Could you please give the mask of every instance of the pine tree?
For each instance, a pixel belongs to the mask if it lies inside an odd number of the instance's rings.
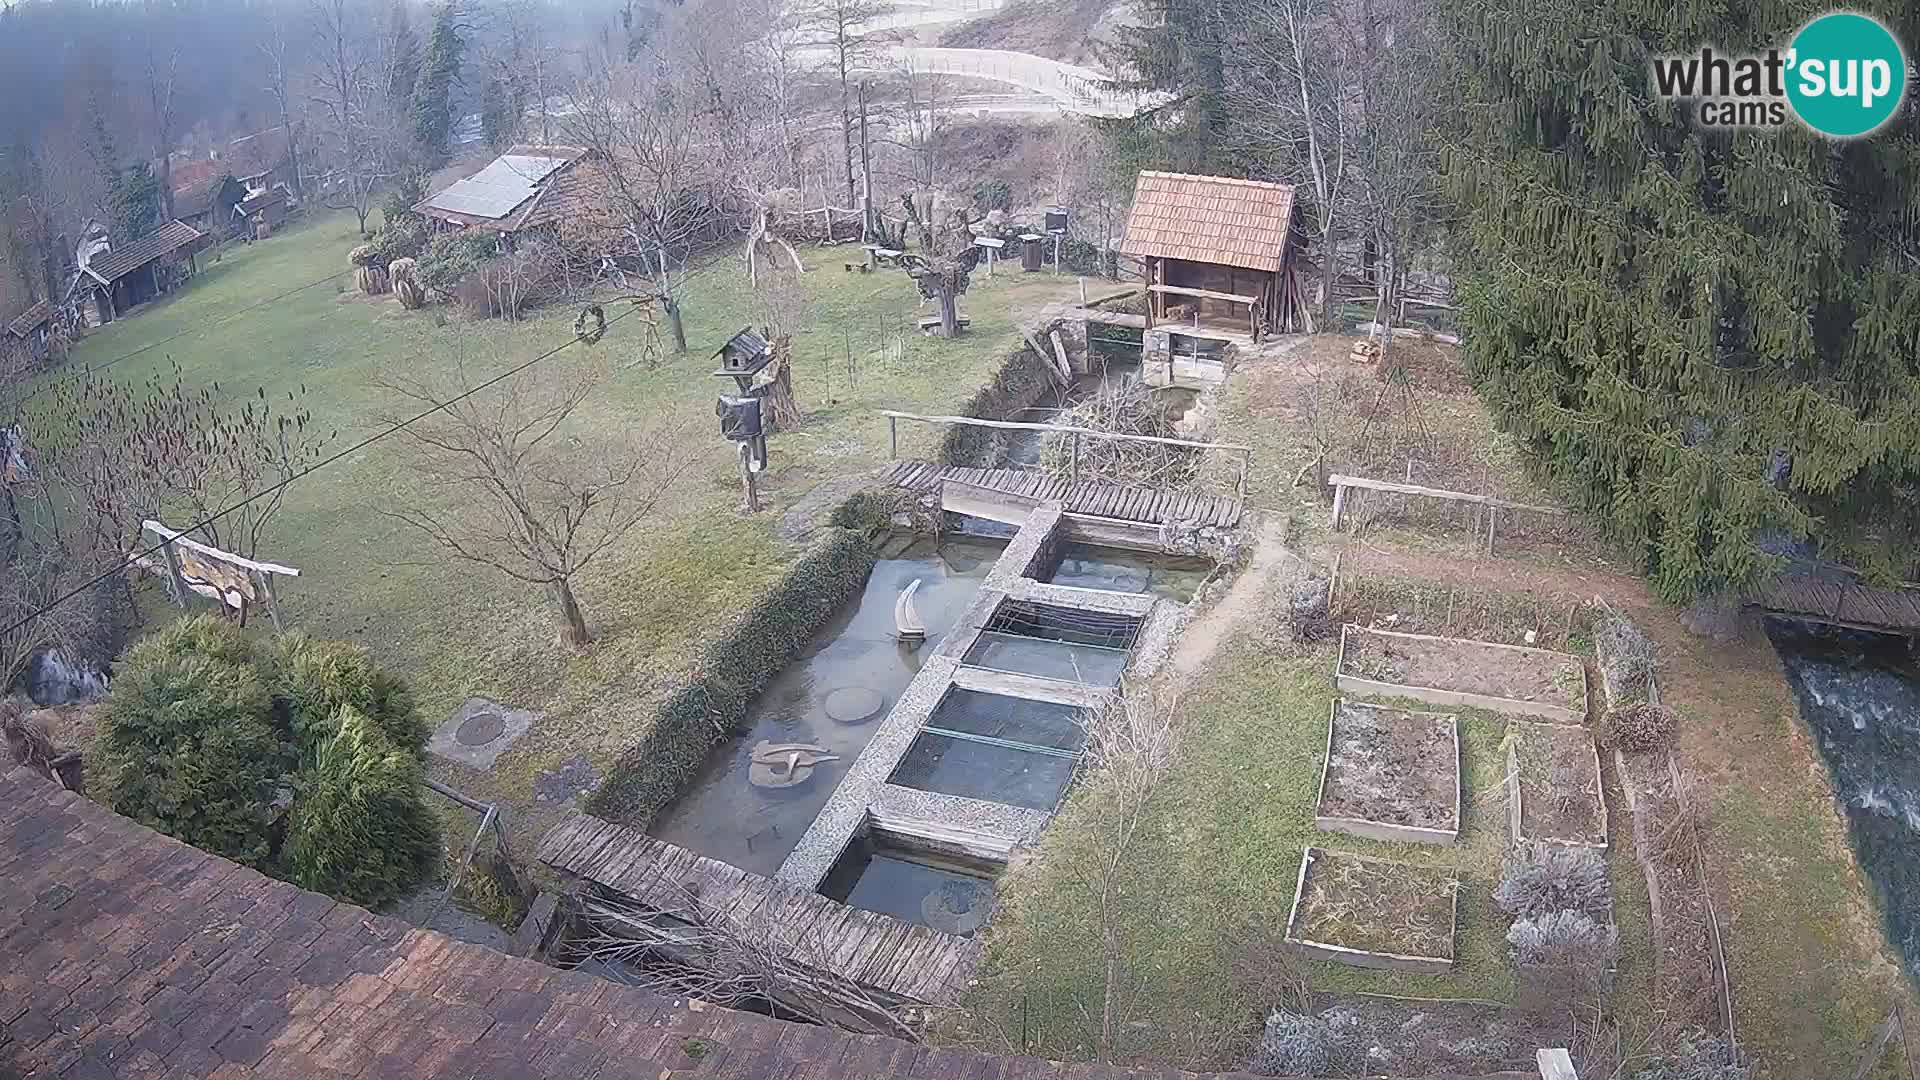
[[[420,77],[421,63],[419,42],[411,26],[405,2],[395,2],[390,10],[387,35],[388,75],[386,91],[388,105],[394,116],[411,116],[415,86]]]
[[[1224,169],[1228,129],[1225,70],[1230,35],[1241,31],[1228,29],[1224,0],[1157,0],[1145,25],[1120,27],[1118,41],[1101,51],[1107,68],[1122,73],[1104,84],[1108,90],[1160,96],[1164,103],[1129,118],[1095,121],[1116,159],[1144,168],[1165,168],[1202,173]]]
[[[421,68],[413,103],[415,138],[420,151],[428,161],[438,163],[446,158],[452,126],[451,94],[454,84],[458,81],[465,48],[456,5],[450,1],[436,8],[434,24]]]
[[[153,231],[159,222],[162,198],[161,185],[148,162],[140,161],[128,167],[116,176],[110,192],[112,220],[110,235],[118,244],[146,235]]]
[[[1687,111],[1653,93],[1648,58],[1713,46],[1734,53],[1784,45],[1815,9],[1783,1],[1651,8],[1625,0],[1567,6],[1496,0],[1444,10],[1461,63],[1461,125],[1447,152],[1448,181],[1462,212],[1460,277],[1470,372],[1480,392],[1540,471],[1639,558],[1658,591],[1674,601],[1751,586],[1781,568],[1784,556],[1817,552],[1883,577],[1908,572],[1920,471],[1920,221],[1910,200],[1920,185],[1920,114],[1912,104],[1872,138],[1832,142],[1798,126],[1728,133],[1696,126]],[[1915,41],[1920,8],[1872,3],[1900,39]]]
[[[488,146],[497,151],[512,134],[513,113],[506,87],[498,77],[489,79],[483,88],[481,102],[481,118],[483,134]]]

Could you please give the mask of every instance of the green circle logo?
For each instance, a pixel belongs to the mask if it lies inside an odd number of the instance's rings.
[[[1799,31],[1790,46],[1786,92],[1791,108],[1814,131],[1833,137],[1848,138],[1870,134],[1892,117],[1902,102],[1906,88],[1907,64],[1902,46],[1887,28],[1869,16],[1851,13],[1831,13],[1815,19]]]

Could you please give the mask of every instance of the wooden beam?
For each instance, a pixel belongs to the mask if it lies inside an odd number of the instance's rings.
[[[1446,499],[1504,508],[1566,517],[1567,511],[1559,508],[1525,504],[1490,496],[1425,487],[1417,485],[1339,474],[1328,476],[1327,484],[1336,488],[1336,500],[1340,499],[1340,489],[1351,487]]]
[[[153,520],[145,520],[143,524],[143,529],[198,553],[247,569],[267,574],[275,574],[297,578],[301,573],[297,569],[277,564],[254,561],[196,541]]]
[[[1252,306],[1258,302],[1259,297],[1189,287],[1155,284],[1147,287],[1152,291],[1161,294],[1168,294],[1218,300]]]

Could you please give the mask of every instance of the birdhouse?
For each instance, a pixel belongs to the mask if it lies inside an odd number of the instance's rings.
[[[750,328],[744,328],[723,345],[714,355],[721,365],[713,374],[717,377],[733,377],[743,393],[747,391],[754,376],[767,366],[771,359],[771,348],[767,340]]]
[[[1066,208],[1054,207],[1045,211],[1044,218],[1044,229],[1046,233],[1053,235],[1063,234],[1067,231],[1069,216],[1069,212]]]

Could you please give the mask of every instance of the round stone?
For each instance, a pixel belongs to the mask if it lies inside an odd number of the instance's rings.
[[[990,907],[985,886],[971,885],[956,881],[947,881],[923,899],[922,913],[927,925],[933,929],[957,935],[971,934],[986,923]]]
[[[464,746],[481,746],[497,740],[504,735],[506,727],[504,718],[498,713],[483,711],[474,714],[464,721],[455,732],[455,740]]]
[[[857,724],[871,719],[881,712],[885,704],[885,698],[878,692],[866,687],[851,686],[834,689],[826,695],[823,705],[826,715],[835,722],[843,724]]]

